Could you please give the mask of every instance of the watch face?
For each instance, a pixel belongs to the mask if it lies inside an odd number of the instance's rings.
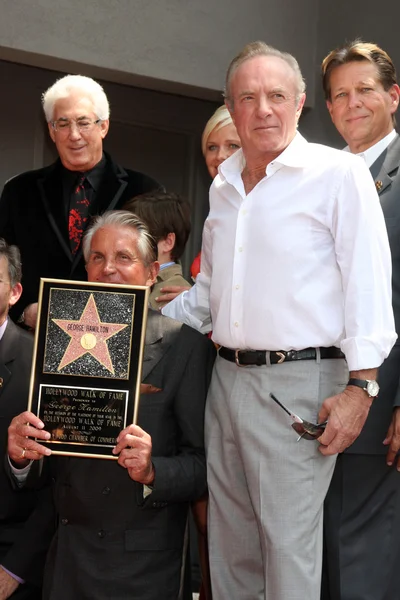
[[[371,397],[375,397],[378,395],[379,391],[379,386],[377,382],[373,380],[369,380],[367,384],[367,392]]]

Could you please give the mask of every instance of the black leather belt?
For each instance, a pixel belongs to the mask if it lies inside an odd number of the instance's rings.
[[[270,364],[280,364],[284,362],[303,360],[315,360],[317,356],[317,348],[308,348],[300,350],[280,351],[250,350],[235,350],[220,346],[219,351],[219,355],[227,360],[235,363],[239,366],[249,366],[253,365],[260,366],[267,364],[267,354],[269,354]],[[320,359],[341,358],[346,358],[342,351],[336,347],[320,347]]]

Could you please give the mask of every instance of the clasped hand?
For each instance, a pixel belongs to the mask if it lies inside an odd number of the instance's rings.
[[[352,444],[360,434],[368,415],[372,400],[362,389],[352,386],[348,386],[342,393],[328,398],[324,401],[320,410],[318,418],[318,422],[328,421],[327,425],[323,434],[317,439],[320,443],[319,451],[324,455],[334,455],[342,452]]]

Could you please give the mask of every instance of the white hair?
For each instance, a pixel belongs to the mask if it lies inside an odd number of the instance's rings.
[[[93,111],[99,119],[104,120],[109,119],[110,109],[108,100],[103,88],[98,82],[89,77],[78,75],[66,75],[58,80],[42,94],[42,102],[43,108],[47,122],[51,122],[53,118],[55,103],[59,100],[69,97],[72,92],[78,91],[89,97],[93,103],[94,109]]]

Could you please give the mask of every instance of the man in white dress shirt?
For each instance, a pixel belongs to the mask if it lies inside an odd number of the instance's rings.
[[[379,371],[380,398],[373,404],[361,434],[348,450],[339,456],[325,504],[325,534],[326,550],[323,574],[323,600],[393,600],[400,595],[400,474],[400,461],[395,457],[400,447],[400,345],[398,341]],[[347,150],[362,157],[373,176],[385,218],[392,256],[392,299],[397,333],[400,329],[400,139],[395,130],[395,116],[399,103],[400,88],[397,84],[395,67],[389,55],[377,45],[356,40],[334,50],[325,58],[322,67],[324,89],[328,108],[334,124],[348,145]]]
[[[364,161],[350,154],[308,143],[296,130],[305,98],[305,85],[296,59],[261,42],[247,45],[229,66],[226,83],[226,101],[242,142],[242,148],[221,165],[210,190],[210,212],[204,227],[201,271],[193,288],[165,307],[162,311],[203,331],[213,328],[213,340],[221,345],[214,369],[206,410],[206,435],[209,493],[209,547],[214,600],[319,600],[322,556],[322,509],[337,455],[352,443],[361,431],[377,389],[376,370],[389,353],[395,339],[390,286],[391,270],[388,240],[376,190]],[[319,441],[296,437],[290,417],[269,397],[270,392],[301,418],[312,422],[330,420]]]

